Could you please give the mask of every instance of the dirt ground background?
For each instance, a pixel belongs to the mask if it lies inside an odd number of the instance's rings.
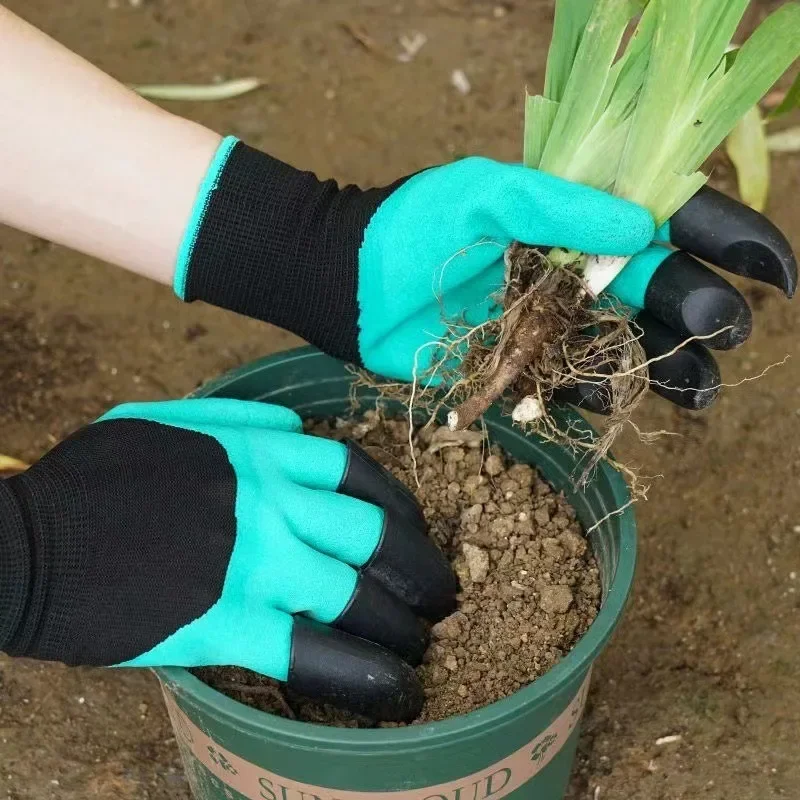
[[[762,800],[800,797],[800,578],[800,434],[800,305],[787,303],[771,290],[747,287],[757,312],[757,330],[747,348],[722,358],[725,379],[732,383],[792,354],[795,359],[745,387],[728,390],[714,410],[694,417],[653,398],[642,415],[644,426],[682,434],[648,449],[628,441],[620,450],[649,474],[664,474],[640,509],[641,559],[635,597],[622,629],[598,665],[571,800]],[[520,152],[522,86],[540,87],[553,0],[486,3],[476,0],[182,0],[10,0],[11,8],[120,79],[133,82],[196,82],[254,74],[266,80],[267,88],[241,99],[213,104],[173,105],[177,111],[326,176],[370,186],[467,152],[514,160]],[[179,397],[206,379],[256,357],[291,346],[296,340],[284,332],[207,307],[180,305],[168,289],[5,228],[0,235],[0,451],[33,460],[75,427],[122,400]],[[15,800],[110,798],[117,800],[188,800],[188,792],[156,683],[150,675],[16,663],[0,658],[0,796]],[[771,215],[800,248],[800,155],[775,158]],[[423,32],[429,40],[412,63],[397,63],[398,35]],[[454,69],[464,69],[473,90],[463,97],[449,82]],[[730,189],[730,169],[721,160],[714,179]],[[657,738],[679,734],[681,741],[657,747]],[[763,2],[753,14],[777,4]]]

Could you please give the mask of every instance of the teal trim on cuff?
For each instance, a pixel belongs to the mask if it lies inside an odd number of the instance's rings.
[[[226,136],[218,148],[200,187],[188,224],[184,233],[178,253],[174,275],[173,284],[174,291],[181,300],[185,300],[185,293],[189,267],[200,228],[204,220],[211,195],[218,185],[219,177],[228,160],[232,150],[240,140],[233,136]]]

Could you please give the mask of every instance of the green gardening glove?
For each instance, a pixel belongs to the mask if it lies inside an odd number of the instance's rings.
[[[182,245],[175,274],[175,292],[186,301],[198,299],[285,327],[331,354],[388,377],[408,381],[425,374],[447,330],[445,319],[477,325],[496,312],[492,298],[504,284],[503,252],[513,240],[544,247],[556,246],[596,255],[635,256],[609,290],[641,312],[636,319],[652,369],[655,390],[687,408],[701,408],[713,400],[721,383],[716,362],[702,343],[679,347],[689,336],[707,336],[725,327],[725,334],[707,341],[714,347],[730,347],[747,339],[751,319],[746,303],[690,254],[742,274],[771,282],[791,293],[796,282],[796,265],[786,240],[760,215],[709,189],[700,193],[657,235],[649,212],[619,198],[527,168],[474,157],[426,170],[381,189],[342,188],[282,163],[230,137],[223,142],[202,187]],[[570,401],[582,404],[588,395],[580,390]]]
[[[296,691],[382,720],[411,719],[418,713],[424,696],[413,668],[424,652],[426,635],[417,615],[437,620],[454,609],[456,584],[449,564],[427,536],[421,511],[407,489],[356,446],[304,435],[298,415],[286,408],[236,400],[205,399],[122,405],[63,442],[26,473],[0,483],[0,648],[10,654],[87,665],[158,666],[237,665],[288,683]]]
[[[427,368],[446,327],[443,318],[465,318],[476,325],[489,317],[492,296],[503,286],[503,251],[514,240],[610,255],[631,255],[645,248],[654,236],[654,223],[646,210],[609,195],[526,168],[475,157],[423,171],[386,188],[363,191],[351,186],[343,189],[288,166],[231,138],[223,143],[198,198],[196,212],[187,231],[176,272],[175,289],[186,300],[199,299],[286,327],[332,355],[360,364],[384,376],[408,381]]]

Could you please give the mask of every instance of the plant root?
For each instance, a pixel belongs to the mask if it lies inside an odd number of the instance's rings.
[[[458,341],[467,343],[467,354],[460,362],[453,358],[453,348],[446,346],[432,368],[445,375],[451,388],[447,397],[457,405],[448,415],[448,425],[453,431],[467,429],[501,398],[507,399],[519,413],[513,415],[530,431],[587,454],[579,484],[585,484],[645,395],[649,386],[646,356],[624,308],[595,307],[595,299],[576,270],[564,264],[561,250],[553,260],[539,250],[516,242],[506,252],[506,284],[500,302],[504,311],[496,320],[458,335]],[[558,391],[574,388],[580,384],[593,384],[610,412],[603,436],[590,440],[578,431],[564,431],[547,411]],[[444,364],[458,364],[448,372]],[[451,341],[459,332],[453,325]]]

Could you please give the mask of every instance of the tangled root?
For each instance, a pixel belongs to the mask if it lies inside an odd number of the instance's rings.
[[[451,326],[451,339],[467,349],[464,358],[456,360],[453,343],[443,348],[432,369],[446,376],[448,402],[456,404],[447,419],[452,430],[464,430],[473,424],[491,405],[501,399],[518,411],[513,417],[532,432],[563,445],[586,452],[587,458],[579,483],[584,484],[646,394],[649,384],[645,353],[623,309],[594,307],[594,299],[576,270],[555,265],[542,251],[515,242],[506,252],[506,284],[500,302],[504,311],[497,319],[462,333],[464,326]],[[610,411],[602,437],[590,440],[580,431],[563,430],[547,411],[558,392],[591,382]]]

